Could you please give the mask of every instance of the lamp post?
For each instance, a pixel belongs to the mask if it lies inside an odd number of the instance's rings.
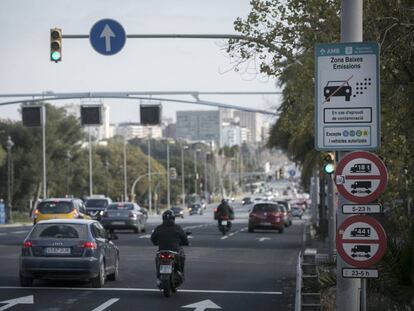
[[[126,149],[126,145],[127,145],[126,141],[126,137],[124,135],[123,146],[123,162],[124,180],[124,200],[125,202],[128,201],[127,196],[128,198],[127,191],[127,166]]]
[[[198,189],[197,183],[198,185],[198,178],[197,161],[197,156],[198,152],[202,151],[199,149],[195,149],[194,156],[194,166],[195,180],[195,184],[194,193],[196,194],[198,193],[197,189]]]
[[[72,156],[70,151],[68,150],[66,153],[67,166],[67,170],[66,187],[66,194],[69,195],[70,193],[70,181],[71,166],[71,162]]]
[[[208,194],[208,179],[207,172],[208,174],[207,165],[207,157],[211,154],[210,152],[206,152],[205,154],[204,169],[204,197],[208,202],[207,198]]]
[[[167,209],[170,209],[170,151],[169,140],[167,137]]]
[[[91,132],[90,127],[88,127],[89,145],[89,196],[91,197],[93,194],[93,184],[92,167],[92,147],[91,136]]]
[[[148,196],[149,210],[151,214],[152,212],[152,198],[151,175],[151,151],[150,142],[151,136],[149,132],[148,141]]]
[[[106,172],[106,196],[109,196],[109,188],[108,184],[109,176],[109,162],[107,158],[104,163],[105,168]]]
[[[14,147],[14,142],[12,141],[10,136],[8,136],[8,139],[6,143],[7,154],[8,162],[8,184],[7,205],[7,223],[11,223],[12,219],[12,207],[11,203],[12,189],[12,163],[11,152],[13,145]]]
[[[184,150],[189,148],[187,147],[189,146],[182,146],[181,151],[181,169],[182,187],[182,204],[184,210],[185,208],[185,183],[184,166]]]

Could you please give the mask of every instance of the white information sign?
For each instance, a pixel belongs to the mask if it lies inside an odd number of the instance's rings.
[[[343,268],[342,271],[342,276],[345,278],[378,278],[378,270],[376,269],[367,269],[349,268]]]
[[[380,112],[379,89],[379,45],[374,42],[359,42],[355,43],[317,44],[315,49],[316,79],[315,139],[315,148],[319,150],[357,150],[378,149],[380,145]]]

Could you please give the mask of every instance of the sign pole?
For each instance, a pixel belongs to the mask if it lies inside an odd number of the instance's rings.
[[[363,29],[362,17],[363,9],[363,1],[359,0],[342,0],[341,7],[341,42],[357,42],[362,41]],[[341,273],[337,272],[337,279],[336,302],[336,310],[341,311],[358,311],[360,306],[358,299],[358,290],[361,284],[360,279],[353,279],[351,278],[347,279],[342,277]],[[342,213],[342,209],[339,209],[337,222],[338,226],[350,216]],[[339,255],[337,258],[337,271],[341,271],[346,265]],[[339,202],[340,206],[349,203],[342,195],[339,195]],[[344,152],[338,152],[337,157],[339,161],[347,154]]]

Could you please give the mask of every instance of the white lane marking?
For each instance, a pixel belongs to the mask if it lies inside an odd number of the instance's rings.
[[[228,238],[229,236],[226,235],[220,238],[221,239],[223,240]]]
[[[18,234],[26,233],[30,232],[26,230],[24,231],[17,231],[11,232],[9,233]]]
[[[271,240],[271,238],[265,237],[261,237],[260,239],[259,237],[259,242],[262,242],[266,240]]]
[[[147,235],[143,235],[138,238],[142,239],[145,238],[149,238],[152,236],[149,234],[145,234]]]
[[[233,236],[236,234],[241,233],[239,232],[245,231],[247,230],[247,226],[246,228],[243,228],[235,232],[233,232],[228,235],[226,235],[220,238],[221,239],[223,240]]]
[[[41,290],[61,290],[84,291],[122,291],[129,292],[127,291],[136,292],[158,292],[161,290],[150,288],[152,289],[144,288],[75,288],[53,287],[30,287],[30,289]],[[242,294],[263,295],[282,295],[282,292],[270,291],[245,291],[223,290],[201,290],[179,289],[179,292],[188,293],[201,293],[224,294]],[[16,289],[27,290],[27,287],[0,286],[0,289]]]
[[[0,311],[8,309],[13,307],[19,304],[33,304],[34,302],[34,296],[32,295],[28,295],[30,296],[26,296],[8,300],[2,301],[0,301],[0,303],[5,304],[7,304],[1,307],[0,306]]]
[[[114,298],[110,299],[101,305],[91,311],[101,311],[105,309],[115,303],[120,299],[118,298]]]
[[[207,300],[199,301],[199,302],[183,306],[180,308],[190,308],[195,310],[193,311],[204,311],[207,309],[222,309],[221,307],[216,304],[212,301],[208,299]]]
[[[8,233],[0,233],[0,236],[6,235]]]

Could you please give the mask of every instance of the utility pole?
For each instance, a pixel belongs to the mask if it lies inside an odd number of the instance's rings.
[[[151,151],[150,142],[151,136],[149,132],[148,141],[148,184],[148,193],[149,209],[150,215],[152,212],[152,198],[151,175]]]
[[[363,0],[342,0],[341,7],[341,42],[361,42],[363,37]],[[342,269],[346,264],[339,255],[337,257],[337,275],[336,306],[336,310],[341,311],[355,311],[360,310],[359,291],[361,284],[360,279],[352,278],[343,278],[341,273]],[[349,216],[343,214],[341,208],[338,208],[338,215],[337,224],[341,225]],[[341,195],[339,195],[339,207],[349,202]],[[346,155],[346,152],[337,152],[337,157],[339,161]]]
[[[167,137],[167,209],[170,209],[170,151],[169,140]]]

